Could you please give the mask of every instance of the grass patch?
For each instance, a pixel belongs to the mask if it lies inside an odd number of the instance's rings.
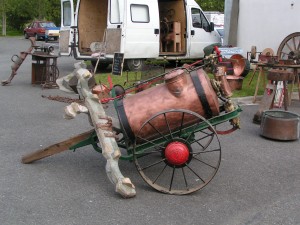
[[[96,74],[96,76],[95,76],[97,83],[101,83],[105,85],[108,85],[108,77],[109,75],[111,76],[113,84],[117,84],[121,85],[125,88],[128,88],[141,79],[141,72],[123,72],[123,75],[121,76],[110,75],[111,73],[109,72],[102,72],[104,73]],[[246,77],[244,78],[241,90],[237,90],[233,91],[233,96],[231,97],[241,97],[254,96],[257,81],[258,75],[258,71],[255,75],[250,85],[249,84],[251,78],[254,71],[250,71]],[[261,80],[259,85],[258,94],[256,95],[263,95],[264,91],[264,84],[263,80]],[[213,74],[209,74],[210,78]],[[266,85],[267,81],[266,79],[265,83]]]
[[[6,32],[6,36],[21,36],[24,34],[20,31],[14,30],[7,30]],[[1,31],[0,36],[3,36]]]

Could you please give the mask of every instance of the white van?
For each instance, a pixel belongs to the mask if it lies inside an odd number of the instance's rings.
[[[111,63],[115,52],[124,53],[125,65],[132,70],[140,69],[146,59],[164,59],[168,60],[197,59],[205,57],[203,49],[207,46],[216,43],[221,43],[220,35],[214,30],[214,24],[209,22],[198,4],[193,0],[78,0],[75,13],[74,12],[73,0],[61,0],[61,27],[59,43],[60,51],[60,55],[68,55],[72,54],[77,59],[94,61],[98,59],[92,57],[93,53],[100,53],[100,66],[104,67]]]

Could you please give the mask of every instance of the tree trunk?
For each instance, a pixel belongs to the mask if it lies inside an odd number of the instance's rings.
[[[4,10],[2,13],[2,35],[5,36],[6,36],[6,14]]]

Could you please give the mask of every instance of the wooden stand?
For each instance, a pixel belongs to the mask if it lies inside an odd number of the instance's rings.
[[[291,103],[292,91],[293,93],[294,89],[295,84],[296,84],[298,88],[298,92],[299,100],[300,102],[300,83],[298,71],[300,69],[300,65],[293,65],[275,64],[271,65],[269,64],[261,63],[257,63],[256,65],[259,72],[256,85],[255,91],[253,99],[253,104],[254,102],[255,104],[257,95],[260,82],[260,80],[265,78],[264,70],[267,68],[276,69],[281,69],[281,71],[288,69],[290,69],[293,71],[292,74],[292,86],[289,92],[288,97],[288,105],[292,104]],[[286,93],[288,93],[288,90],[286,90]]]
[[[56,83],[56,81],[59,76],[59,71],[57,67],[57,60],[58,56],[56,55],[52,55],[42,52],[34,52],[32,55],[32,60],[36,62],[32,62],[32,78],[31,83],[34,84],[41,84],[43,88],[47,88],[58,87]]]
[[[267,79],[271,81],[273,81],[272,82],[266,85],[265,91],[262,99],[259,106],[259,109],[254,116],[253,121],[254,123],[258,123],[258,125],[261,121],[262,113],[266,110],[268,110],[274,108],[274,103],[275,95],[277,90],[277,86],[279,81],[283,81],[284,85],[283,84],[284,94],[284,98],[283,102],[285,111],[288,111],[289,99],[287,84],[289,80],[294,82],[294,73],[286,70],[278,69],[272,69],[268,71]],[[299,100],[300,98],[300,89],[299,91]]]

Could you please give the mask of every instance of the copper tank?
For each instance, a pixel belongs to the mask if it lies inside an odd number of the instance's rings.
[[[146,122],[149,118],[155,114],[165,110],[176,109],[186,109],[197,113],[206,118],[210,118],[219,114],[219,104],[217,96],[206,73],[202,69],[188,73],[185,70],[179,69],[164,75],[165,83],[151,88],[125,98],[118,101],[117,106],[117,110],[120,122],[127,137],[133,140],[138,133],[144,122]],[[155,121],[151,121],[156,128],[162,132],[167,131],[168,127],[163,116],[160,116]],[[181,115],[174,113],[170,126],[172,130],[180,126],[181,120]],[[149,125],[148,129],[143,129],[142,137],[152,137],[156,132]],[[194,123],[186,118],[185,124],[189,124]]]

